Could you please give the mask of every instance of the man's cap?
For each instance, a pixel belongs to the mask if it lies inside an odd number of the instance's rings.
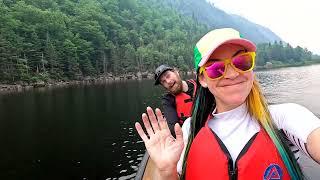
[[[197,43],[194,49],[194,53],[195,67],[196,70],[200,67],[204,65],[210,57],[213,52],[220,46],[224,44],[236,44],[242,46],[247,50],[250,52],[255,52],[256,50],[256,45],[248,39],[244,39],[239,32],[234,29],[230,28],[223,28],[221,29],[216,29],[209,32],[202,37]]]
[[[157,85],[160,84],[160,78],[162,74],[168,70],[173,70],[173,68],[167,65],[163,64],[156,68],[155,73],[155,77],[154,75],[155,83],[153,84]]]

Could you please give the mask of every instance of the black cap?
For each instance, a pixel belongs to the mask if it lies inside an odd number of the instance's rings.
[[[155,81],[155,85],[156,85],[160,84],[159,79],[162,74],[168,70],[173,70],[173,68],[168,66],[169,65],[160,65],[160,66],[156,68],[155,73],[155,77],[154,75]]]

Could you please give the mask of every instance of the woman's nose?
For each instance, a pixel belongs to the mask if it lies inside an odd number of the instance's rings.
[[[239,74],[239,72],[238,72],[233,68],[235,67],[233,67],[229,64],[226,65],[226,70],[224,71],[226,71],[224,75],[224,78],[231,79],[232,79],[236,78]]]

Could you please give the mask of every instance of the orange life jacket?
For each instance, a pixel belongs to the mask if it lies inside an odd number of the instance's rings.
[[[231,179],[246,180],[254,179],[269,180],[274,179],[289,180],[290,176],[274,144],[266,132],[262,129],[250,139],[240,153],[235,163],[235,167],[233,167],[233,162],[231,156],[223,143],[215,133],[210,129],[207,124],[200,129],[200,130],[193,141],[187,158],[186,175],[186,180],[193,180],[197,179],[206,180],[212,179],[227,180]]]
[[[192,97],[186,93],[184,92],[181,93],[175,96],[176,108],[177,114],[179,118],[179,124],[182,125],[185,120],[189,117],[191,116],[191,112],[193,103],[193,98],[195,96],[196,88],[196,82],[192,79],[187,81],[191,83],[192,83],[194,87],[193,92],[193,97]]]

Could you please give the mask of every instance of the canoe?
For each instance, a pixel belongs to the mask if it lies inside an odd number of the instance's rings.
[[[147,151],[146,151],[140,164],[136,175],[135,180],[152,180],[152,174],[153,174],[155,169],[155,165],[153,161],[149,157],[149,153],[148,155]]]

